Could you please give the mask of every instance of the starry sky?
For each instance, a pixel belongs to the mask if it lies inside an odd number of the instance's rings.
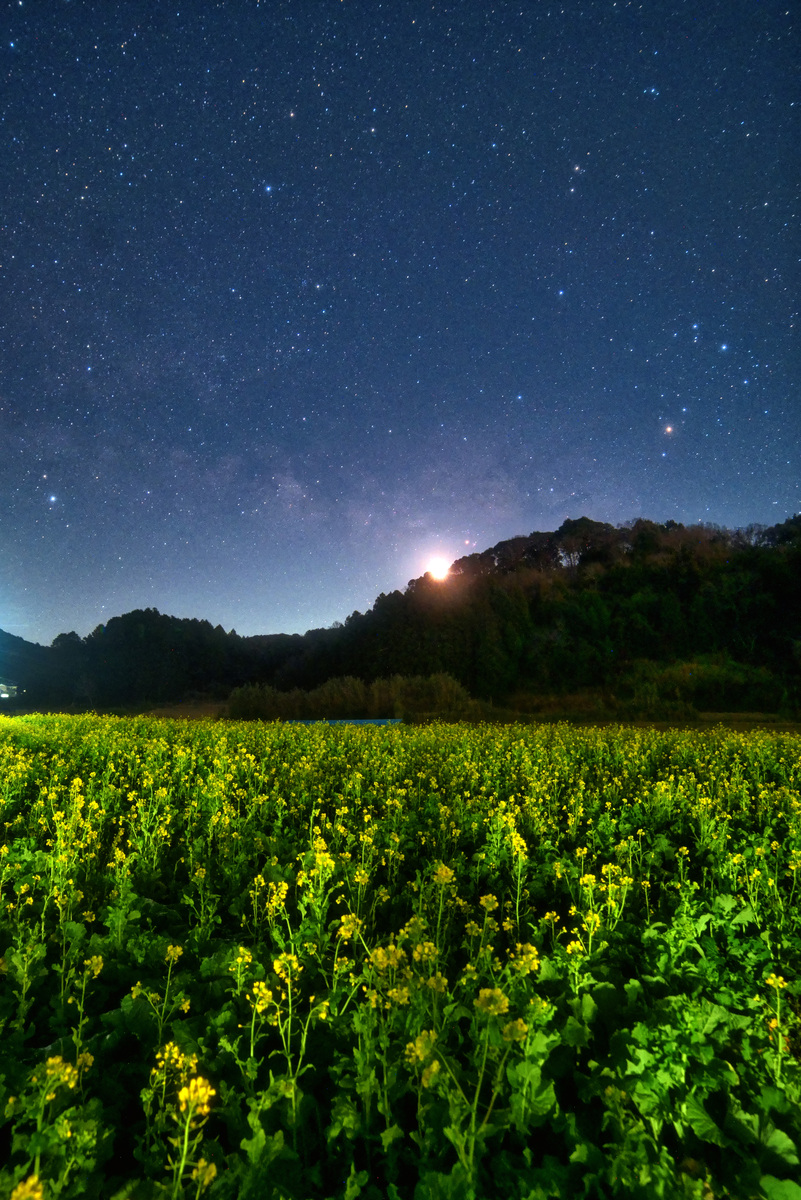
[[[434,553],[453,559],[518,534],[557,528],[566,517],[774,525],[801,509],[799,358],[799,39],[788,0],[493,0],[233,0],[225,1],[8,0],[3,6],[0,72],[0,628],[44,645],[71,628],[84,635],[112,616],[140,607],[209,620],[248,635],[327,626],[422,573]]]

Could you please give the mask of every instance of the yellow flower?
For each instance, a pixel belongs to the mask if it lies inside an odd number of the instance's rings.
[[[788,986],[784,978],[773,973],[772,973],[765,979],[766,985],[773,988],[778,991]]]
[[[492,894],[488,894],[479,898],[479,904],[484,908],[487,913],[490,913],[497,909],[499,905],[497,898]]]
[[[87,975],[90,971],[95,979],[97,978],[102,970],[104,965],[102,956],[97,955],[84,960],[84,965],[87,970]]]
[[[433,881],[440,886],[446,886],[452,883],[455,877],[455,871],[440,861],[434,869]]]
[[[500,1015],[506,1013],[509,1008],[509,1000],[499,988],[485,989],[480,989],[478,998],[474,1001],[474,1005],[482,1012],[488,1015]]]
[[[369,882],[369,874],[364,868],[360,867],[354,872],[354,879],[357,885],[364,886]]]
[[[44,1200],[44,1194],[43,1187],[37,1174],[30,1176],[24,1181],[17,1185],[11,1194],[10,1200]]]
[[[60,1056],[56,1056],[47,1058],[46,1067],[46,1078],[57,1086],[63,1084],[72,1089],[76,1087],[78,1080],[78,1071],[73,1065],[68,1063]]]
[[[202,1116],[208,1115],[210,1108],[210,1101],[217,1093],[203,1077],[194,1077],[185,1088],[180,1089],[178,1096],[180,1111],[185,1112],[188,1108],[191,1114]]]
[[[400,1006],[404,1006],[410,1004],[410,994],[408,986],[400,986],[395,988],[390,989],[387,994],[390,1001]]]
[[[341,920],[337,936],[344,941],[347,941],[360,932],[363,922],[359,917],[352,913],[347,913]]]
[[[394,943],[390,943],[386,948],[378,947],[373,950],[370,955],[370,960],[373,966],[380,972],[390,969],[397,970],[402,964],[406,956],[406,952],[401,948],[397,947]]]
[[[443,976],[439,971],[429,977],[425,982],[426,987],[439,994],[445,994],[447,990],[448,982],[447,978]]]
[[[170,1042],[157,1052],[156,1059],[158,1068],[162,1068],[168,1065],[175,1065],[179,1064],[182,1056],[179,1048],[175,1042]]]
[[[513,855],[520,859],[526,859],[528,850],[527,844],[521,835],[513,828],[510,833],[510,840],[512,844]]]
[[[182,1065],[184,1057],[176,1042],[169,1042],[157,1053],[157,1063],[159,1067],[165,1067],[169,1066],[178,1068]]]
[[[303,969],[300,964],[298,958],[292,953],[285,952],[273,961],[273,967],[275,972],[284,982],[289,983],[293,974],[299,974]]]
[[[405,1057],[409,1063],[424,1062],[431,1052],[436,1040],[436,1032],[423,1030],[412,1042],[407,1043],[405,1050]]]
[[[239,946],[235,961],[229,965],[229,972],[236,973],[239,969],[243,970],[248,968],[252,964],[253,958],[251,951],[244,947]]]
[[[540,961],[538,951],[532,944],[528,943],[523,944],[517,943],[516,952],[513,957],[513,963],[516,970],[522,975],[527,975],[539,969]]]
[[[203,1158],[201,1158],[192,1172],[191,1178],[198,1184],[200,1192],[209,1187],[217,1175],[217,1166],[213,1163],[209,1163]]]
[[[518,1018],[505,1025],[502,1029],[502,1036],[505,1041],[510,1042],[521,1042],[525,1040],[528,1032],[528,1025],[522,1019]]]
[[[173,963],[177,963],[178,959],[183,955],[183,949],[177,945],[169,945],[165,957],[165,961]]]
[[[546,1021],[556,1010],[539,996],[535,996],[529,1003],[528,1008],[528,1013],[530,1020],[541,1022]]]
[[[422,1076],[421,1081],[423,1088],[428,1088],[440,1070],[440,1062],[435,1058],[424,1070]]]
[[[566,952],[571,955],[577,954],[581,954],[584,952],[584,948],[581,942],[577,940],[570,941],[566,948]]]
[[[479,936],[481,930],[475,921],[469,921],[465,927],[465,931],[469,937],[473,938]]]
[[[250,1002],[257,1013],[261,1014],[273,1000],[273,993],[263,981],[255,981],[253,985],[253,990],[252,994],[247,994],[247,998]]]
[[[429,941],[425,941],[414,946],[412,955],[415,962],[436,960],[438,952],[436,945]]]

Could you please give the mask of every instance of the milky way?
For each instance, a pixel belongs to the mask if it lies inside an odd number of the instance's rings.
[[[581,515],[617,523],[640,516],[729,525],[774,524],[801,509],[798,295],[798,119],[791,74],[800,49],[789,6],[772,3],[428,3],[322,0],[218,4],[28,3],[8,5],[2,38],[0,294],[0,628],[42,643],[139,606],[208,619],[243,633],[293,631],[329,624],[422,572],[433,554],[449,558]]]

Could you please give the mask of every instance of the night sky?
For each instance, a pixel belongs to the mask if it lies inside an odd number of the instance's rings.
[[[4,4],[0,63],[0,628],[42,644],[71,628],[83,635],[112,616],[140,607],[207,619],[247,635],[326,626],[422,573],[433,553],[450,559],[582,515],[616,524],[639,517],[729,525],[776,524],[801,509],[799,358],[799,39],[788,0],[407,2],[403,0],[232,0],[228,3],[17,0]]]

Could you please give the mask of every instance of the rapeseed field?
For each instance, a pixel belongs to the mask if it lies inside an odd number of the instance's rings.
[[[717,1197],[801,1200],[801,737],[780,734],[513,726],[340,727],[61,716],[0,717],[0,1113],[0,1199],[372,1200]]]

